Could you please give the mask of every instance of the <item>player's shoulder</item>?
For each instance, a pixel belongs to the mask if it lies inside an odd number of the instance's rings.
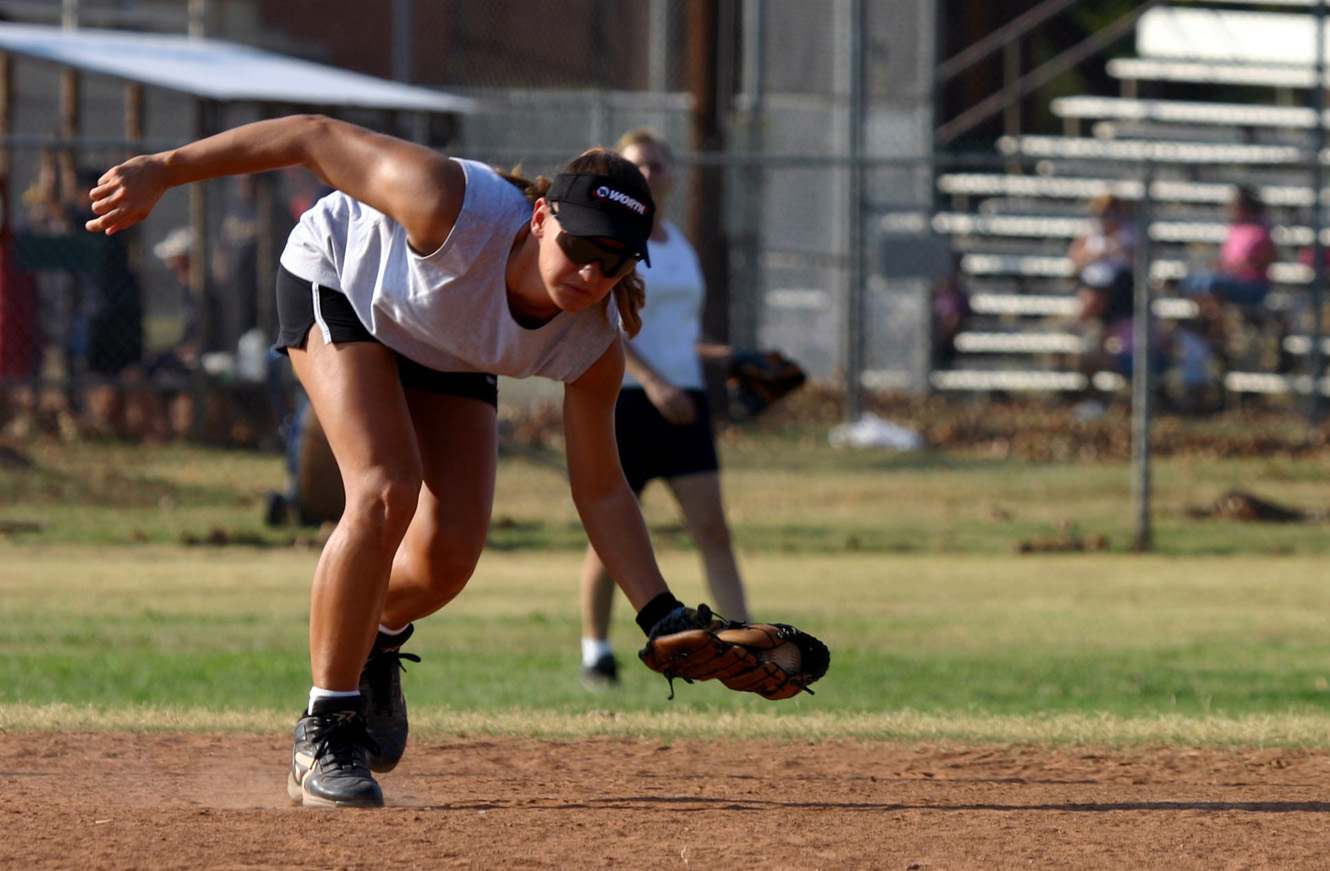
[[[493,167],[480,161],[453,157],[450,162],[458,173],[457,183],[463,187],[462,209],[473,216],[483,219],[492,219],[506,227],[512,215],[530,215],[531,205],[524,191]]]

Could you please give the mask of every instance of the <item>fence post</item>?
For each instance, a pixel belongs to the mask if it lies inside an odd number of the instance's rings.
[[[1153,548],[1151,518],[1151,448],[1150,439],[1154,366],[1151,330],[1153,315],[1151,308],[1150,270],[1151,250],[1150,240],[1151,196],[1154,166],[1148,162],[1144,165],[1142,194],[1137,206],[1138,245],[1134,269],[1134,303],[1132,349],[1132,461],[1135,526],[1134,550],[1142,552]]]
[[[1320,423],[1322,402],[1320,385],[1324,369],[1324,353],[1322,347],[1322,304],[1325,279],[1325,250],[1321,235],[1324,227],[1323,176],[1322,153],[1325,147],[1324,55],[1325,51],[1325,0],[1316,0],[1314,22],[1316,30],[1313,85],[1310,97],[1313,110],[1311,173],[1313,204],[1311,216],[1313,278],[1310,292],[1311,322],[1309,326],[1310,347],[1308,369],[1311,384],[1308,402],[1309,438],[1313,438]]]
[[[848,192],[849,225],[848,229],[849,269],[845,317],[845,390],[844,413],[847,420],[857,421],[862,413],[862,377],[864,368],[864,314],[865,310],[864,227],[864,121],[865,103],[863,82],[864,62],[864,0],[851,0],[848,21],[850,26],[848,76],[849,103],[848,126],[849,135]]]

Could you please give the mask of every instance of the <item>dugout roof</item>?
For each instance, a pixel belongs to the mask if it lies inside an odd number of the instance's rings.
[[[473,110],[474,102],[468,98],[365,75],[228,42],[177,35],[90,29],[72,29],[30,24],[0,23],[0,51],[47,61],[89,72],[222,102],[260,102],[442,113],[465,113]]]

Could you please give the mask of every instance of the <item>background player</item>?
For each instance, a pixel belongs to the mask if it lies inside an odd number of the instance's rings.
[[[639,168],[650,187],[658,208],[650,236],[652,263],[638,267],[647,288],[641,330],[625,347],[626,370],[615,411],[616,441],[629,485],[638,496],[652,478],[664,479],[676,499],[689,532],[699,550],[705,574],[718,611],[730,620],[747,621],[747,607],[722,501],[718,461],[700,356],[724,360],[732,356],[733,348],[702,339],[700,319],[706,288],[696,252],[678,227],[660,215],[676,181],[669,145],[649,128],[637,128],[622,135],[615,149]],[[618,666],[607,637],[615,588],[611,575],[594,548],[587,548],[581,579],[582,633],[582,678],[591,688],[618,683]]]

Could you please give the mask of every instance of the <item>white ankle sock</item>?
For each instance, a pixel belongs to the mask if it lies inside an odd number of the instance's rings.
[[[400,635],[408,629],[411,625],[409,622],[407,625],[395,630],[387,628],[384,624],[379,624],[378,631],[385,635],[392,636]]]
[[[606,639],[581,638],[582,652],[582,663],[585,667],[594,665],[603,657],[612,653],[611,643]]]
[[[311,688],[309,695],[309,705],[307,709],[307,713],[312,713],[312,708],[316,700],[326,698],[347,698],[356,697],[360,695],[359,691],[335,691],[320,688],[316,686]]]

